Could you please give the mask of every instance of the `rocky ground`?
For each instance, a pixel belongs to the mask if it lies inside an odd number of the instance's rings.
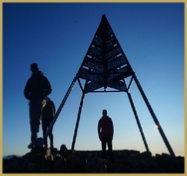
[[[101,151],[76,151],[72,152],[67,149],[65,145],[61,145],[60,150],[55,149],[51,152],[49,148],[47,151],[42,148],[37,148],[27,153],[21,157],[15,156],[9,159],[3,159],[3,173],[184,173],[184,157],[180,156],[175,157],[171,157],[170,155],[162,153],[163,154],[157,154],[154,156],[149,152],[142,152],[131,150],[124,150],[114,151],[114,156],[115,160],[112,164],[108,159],[104,161],[101,157]]]

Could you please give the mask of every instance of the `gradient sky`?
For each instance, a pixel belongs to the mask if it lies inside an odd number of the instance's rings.
[[[69,86],[76,74],[81,64],[101,20],[102,15],[105,14],[141,85],[159,121],[172,148],[176,155],[184,155],[184,3],[73,3],[3,3],[3,116],[2,120],[3,130],[2,138],[3,150],[3,156],[12,154],[23,155],[30,150],[26,147],[30,142],[29,109],[28,103],[23,94],[23,90],[27,80],[31,75],[30,68],[30,64],[34,62],[38,63],[39,68],[49,80],[52,86],[52,92],[50,97],[58,108]],[[108,111],[108,115],[112,118],[114,125],[114,130],[113,148],[116,150],[121,149],[146,151],[132,110],[126,93],[88,93],[85,98],[78,130],[75,146],[75,150],[100,150],[101,146],[97,132],[97,124],[105,107]],[[59,149],[62,144],[65,144],[69,150],[71,147],[80,100],[82,94],[78,83],[76,83],[61,112],[57,120],[53,130],[54,138],[54,145]],[[139,117],[149,148],[153,154],[158,153],[169,153],[143,100],[135,83],[133,81],[130,91],[136,107]],[[40,127],[39,137],[42,133]]]

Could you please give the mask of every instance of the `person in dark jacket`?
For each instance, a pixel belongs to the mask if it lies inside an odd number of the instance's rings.
[[[112,143],[114,131],[113,122],[111,118],[107,115],[107,111],[105,108],[102,112],[102,116],[103,115],[100,119],[98,123],[98,135],[101,142],[102,148],[102,155],[103,159],[106,159],[106,143],[108,146],[108,148],[110,156],[110,161],[113,162],[114,162],[113,152]]]
[[[39,130],[40,120],[42,104],[43,99],[50,94],[52,90],[51,87],[50,83],[48,80],[38,68],[38,66],[35,62],[30,65],[30,69],[32,73],[31,77],[27,80],[24,90],[24,94],[25,98],[29,100],[29,112],[30,122],[31,138],[31,142],[28,146],[28,148],[32,148],[35,147],[35,143],[37,138],[37,133]]]
[[[56,112],[54,102],[48,97],[46,97],[43,101],[42,111],[41,115],[42,123],[43,139],[44,138],[47,131],[48,130],[51,123],[55,115],[55,110]],[[49,133],[48,133],[50,141],[50,148],[52,149],[54,148],[53,143],[53,132],[52,134],[53,125],[50,129]],[[47,150],[48,147],[48,143],[46,138],[44,145]]]

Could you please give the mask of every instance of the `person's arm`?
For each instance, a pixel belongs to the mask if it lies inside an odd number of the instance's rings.
[[[113,140],[114,131],[114,127],[112,119],[111,120],[111,140]]]
[[[101,120],[99,120],[98,125],[98,136],[101,142],[102,139],[101,136],[101,130],[100,132],[101,128]]]
[[[31,99],[30,94],[30,89],[29,80],[28,80],[25,86],[24,91],[24,95],[26,99],[30,100]]]

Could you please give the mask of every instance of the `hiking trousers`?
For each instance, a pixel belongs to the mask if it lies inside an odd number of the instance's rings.
[[[42,104],[42,100],[43,99],[39,100],[36,102],[30,102],[29,107],[30,124],[31,138],[31,143],[34,144],[35,144],[37,138],[37,134],[39,131],[40,120],[41,112]]]
[[[110,161],[113,163],[114,162],[113,151],[112,144],[112,140],[108,137],[103,137],[101,142],[102,146],[102,155],[103,159],[106,159],[107,158],[106,151],[106,145],[108,145],[108,149],[110,157]]]

